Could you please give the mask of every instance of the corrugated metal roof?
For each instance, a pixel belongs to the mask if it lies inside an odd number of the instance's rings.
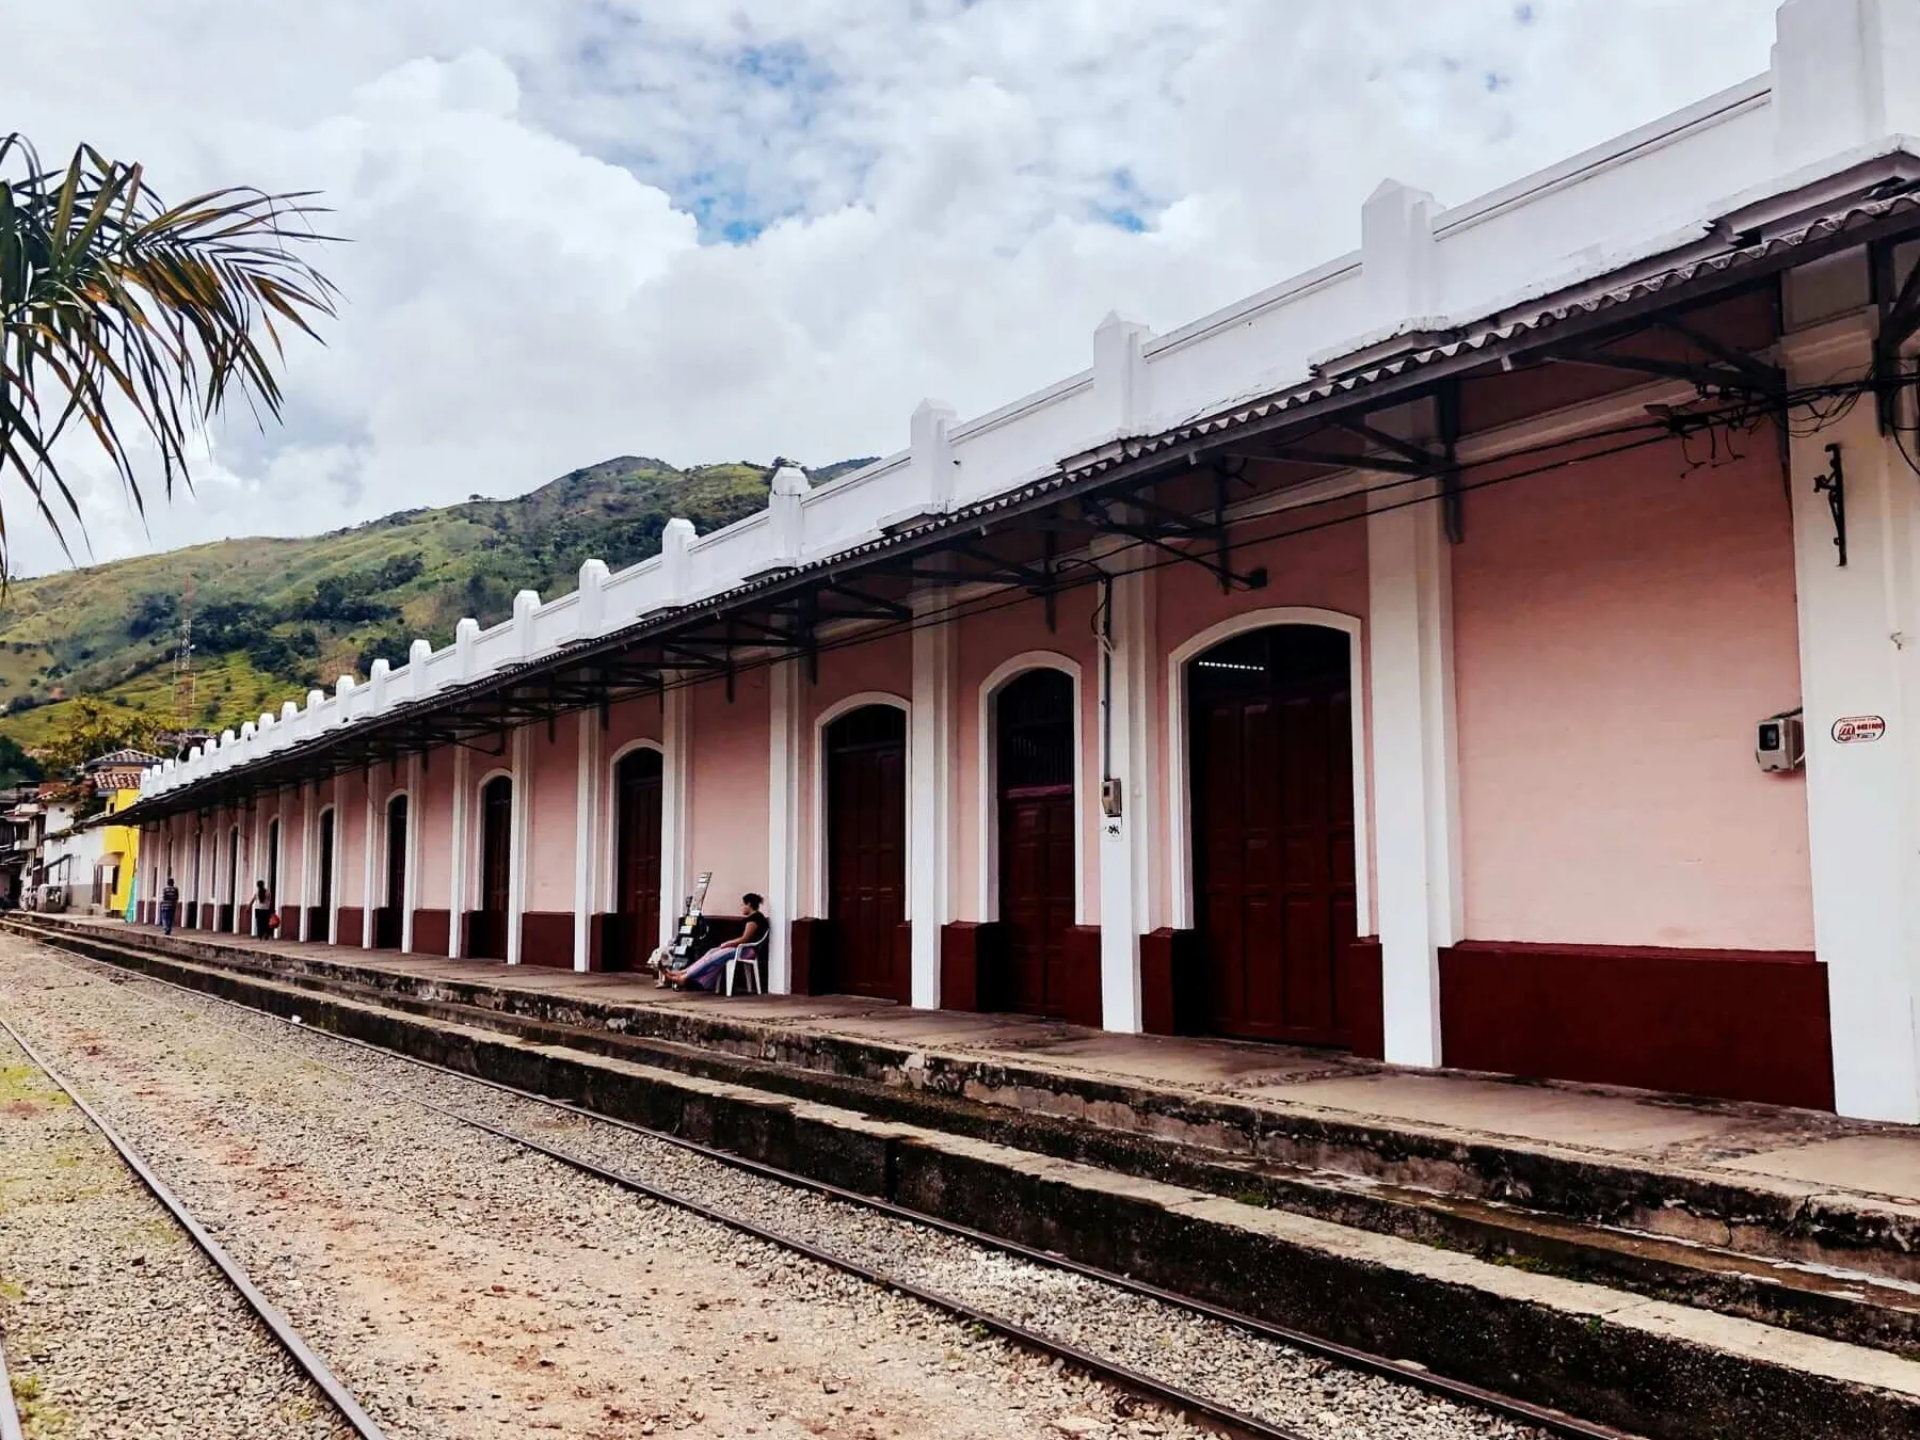
[[[1121,441],[1117,450],[1063,471],[1068,479],[1099,473],[1115,465],[1200,438],[1219,435],[1309,404],[1357,392],[1440,362],[1483,351],[1579,317],[1592,316],[1687,287],[1700,280],[1754,268],[1820,242],[1847,235],[1906,212],[1920,212],[1920,195],[1905,194],[1859,203],[1790,232],[1638,277],[1631,282],[1516,313],[1497,313],[1456,331],[1443,341],[1402,353],[1377,365],[1325,379],[1314,380],[1152,435]]]

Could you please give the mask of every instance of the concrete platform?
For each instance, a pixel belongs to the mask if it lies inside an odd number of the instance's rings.
[[[630,979],[529,973],[348,950],[303,949],[29,917],[5,924],[62,948],[463,1071],[505,1081],[1146,1280],[1178,1292],[1541,1402],[1657,1440],[1717,1440],[1750,1433],[1804,1440],[1920,1435],[1920,1284],[1802,1266],[1560,1217],[1586,1205],[1708,1217],[1730,1237],[1733,1217],[1782,1246],[1815,1223],[1865,1255],[1876,1239],[1891,1265],[1915,1250],[1899,1221],[1920,1211],[1860,1194],[1811,1202],[1797,1176],[1741,1175],[1730,1153],[1697,1167],[1695,1153],[1727,1144],[1739,1125],[1773,1140],[1767,1153],[1817,1152],[1882,1178],[1878,1142],[1907,1136],[1823,1119],[1465,1076],[1414,1074],[1223,1042],[1134,1040],[1019,1020],[916,1014],[856,1002],[698,999],[650,992]],[[1275,1164],[1265,1154],[1317,1150],[1344,1170]],[[1592,1128],[1599,1144],[1579,1149],[1554,1138],[1565,1127]],[[1531,1206],[1470,1198],[1502,1181]],[[1451,1189],[1404,1184],[1416,1174],[1447,1181]],[[1396,1185],[1361,1176],[1368,1167],[1402,1177]]]
[[[1670,1165],[1744,1186],[1758,1177],[1811,1192],[1834,1193],[1920,1206],[1920,1128],[1849,1121],[1818,1112],[1565,1083],[1518,1080],[1464,1072],[1402,1070],[1326,1051],[1208,1038],[1117,1035],[1030,1017],[913,1010],[860,997],[718,996],[662,991],[644,976],[590,973],[177,930],[174,938],[197,946],[375,972],[417,984],[446,983],[509,997],[584,1002],[594,1010],[722,1022],[786,1036],[846,1040],[989,1063],[1211,1101],[1230,1100],[1274,1114],[1349,1118],[1387,1127],[1414,1126],[1476,1145],[1522,1140],[1565,1151],[1659,1167]],[[160,939],[158,929],[101,918],[32,917],[148,941]]]

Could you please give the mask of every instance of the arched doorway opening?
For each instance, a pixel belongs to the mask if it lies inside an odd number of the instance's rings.
[[[392,795],[386,806],[385,903],[375,914],[375,947],[399,949],[404,936],[406,907],[411,902],[407,892],[407,872],[409,797],[404,793]]]
[[[635,969],[657,943],[660,931],[663,792],[663,759],[660,751],[643,746],[624,755],[615,766],[615,913],[621,918],[604,961],[609,969]]]
[[[1007,965],[1006,993],[991,997],[992,1004],[1025,1013],[1058,1017],[1066,1012],[1068,996],[1067,937],[1076,917],[1074,687],[1070,675],[1044,668],[1026,671],[1006,684],[995,696],[994,729],[1000,919],[1004,928]]]
[[[333,901],[334,829],[335,811],[329,807],[320,813],[317,829],[317,905],[309,910],[307,933],[309,938],[331,943],[333,939]]]
[[[905,913],[906,811],[906,714],[900,707],[873,703],[853,710],[832,721],[825,729],[827,910],[831,925],[835,988],[850,993],[897,1000],[906,999],[905,965],[899,955]]]
[[[511,870],[512,778],[501,774],[488,781],[481,790],[481,823],[478,910],[472,917],[467,952],[471,957],[499,960],[506,959]]]
[[[1340,957],[1355,935],[1354,810],[1350,636],[1343,630],[1285,623],[1236,635],[1191,660],[1188,682],[1195,918],[1204,956],[1206,1017],[1214,1033],[1325,1046],[1350,1043],[1350,1018],[1341,1012]]]

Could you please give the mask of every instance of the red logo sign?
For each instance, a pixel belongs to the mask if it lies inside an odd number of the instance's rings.
[[[1885,735],[1886,723],[1882,716],[1845,716],[1835,721],[1831,730],[1832,737],[1836,742],[1846,744],[1878,741]]]

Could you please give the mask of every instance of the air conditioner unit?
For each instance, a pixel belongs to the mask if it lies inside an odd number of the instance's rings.
[[[1773,716],[1759,722],[1756,728],[1755,758],[1761,770],[1771,772],[1790,772],[1801,768],[1804,762],[1804,731],[1802,714],[1798,709]]]

